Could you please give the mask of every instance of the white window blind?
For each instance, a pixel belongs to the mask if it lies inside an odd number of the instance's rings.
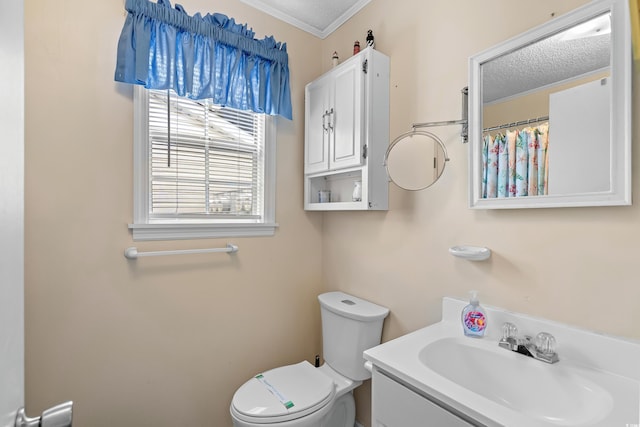
[[[197,218],[210,220],[249,219],[261,217],[264,207],[263,187],[265,122],[264,115],[212,105],[208,100],[192,100],[180,97],[170,91],[149,91],[149,117],[148,121],[150,186],[149,197],[149,215],[150,219],[169,218]]]
[[[136,86],[134,95],[134,222],[129,224],[134,240],[154,240],[262,236],[273,235],[277,226],[275,222],[275,120],[269,116],[217,106],[206,100],[193,100],[179,97],[173,92],[148,90]]]

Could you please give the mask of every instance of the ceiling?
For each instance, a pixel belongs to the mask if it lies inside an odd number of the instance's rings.
[[[546,39],[483,64],[483,102],[489,103],[542,88],[574,80],[579,76],[585,76],[606,70],[610,63],[610,34],[586,39],[568,40]]]
[[[561,83],[573,80],[580,76],[585,76],[606,70],[610,65],[611,41],[609,15],[601,15],[583,23],[569,28],[564,31],[521,48],[482,64],[483,103],[489,103]]]
[[[249,0],[240,0],[240,1],[290,24],[310,33],[323,40],[372,0]]]

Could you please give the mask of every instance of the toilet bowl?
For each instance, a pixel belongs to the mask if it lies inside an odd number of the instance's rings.
[[[324,357],[325,363],[317,368],[306,361],[269,370],[255,376],[243,384],[234,394],[230,407],[234,427],[264,427],[268,425],[275,427],[353,427],[355,420],[355,404],[352,391],[371,376],[365,368],[362,352],[380,343],[383,322],[389,311],[385,308],[342,292],[331,292],[318,296],[321,306]]]

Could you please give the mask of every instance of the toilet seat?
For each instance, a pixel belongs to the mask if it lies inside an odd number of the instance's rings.
[[[333,402],[335,395],[335,385],[332,379],[306,361],[297,364],[280,367],[268,371],[245,382],[235,393],[232,400],[231,409],[232,414],[240,420],[255,424],[265,424],[280,423],[304,417],[320,410]],[[292,403],[291,407],[287,407],[288,402]]]

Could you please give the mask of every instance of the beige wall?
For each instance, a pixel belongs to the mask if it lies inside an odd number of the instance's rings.
[[[437,321],[441,314],[440,304],[443,296],[467,297],[467,290],[479,289],[481,302],[625,337],[640,338],[640,292],[636,246],[640,240],[640,184],[637,173],[640,162],[638,151],[634,149],[634,207],[476,211],[467,208],[467,146],[460,142],[459,127],[433,129],[445,142],[451,159],[440,181],[428,190],[410,193],[391,185],[389,212],[347,213],[325,213],[323,237],[324,282],[328,288],[342,290],[385,305],[391,310],[382,338],[387,340]],[[391,139],[410,128],[412,123],[460,118],[460,89],[467,85],[468,57],[522,31],[548,20],[552,12],[558,14],[586,2],[580,1],[558,1],[516,2],[501,0],[427,2],[419,0],[373,0],[368,6],[324,41],[323,67],[328,69],[331,52],[349,53],[355,39],[363,41],[368,29],[373,29],[377,49],[391,56]],[[448,252],[448,247],[460,244],[488,246],[494,253],[488,262],[476,263],[452,257]],[[359,420],[369,427],[369,386],[357,392]],[[634,117],[638,117],[638,79],[635,75]],[[638,143],[640,122],[634,123],[634,141]]]
[[[238,255],[216,254],[125,260],[123,249],[136,243],[140,251],[224,246],[227,240],[211,240],[134,243],[126,226],[132,219],[132,87],[113,82],[117,42],[124,20],[123,1],[31,0],[26,3],[26,395],[28,414],[37,414],[50,405],[72,398],[75,402],[74,425],[89,427],[131,427],[230,426],[229,405],[233,392],[253,374],[277,365],[314,359],[321,346],[317,296],[321,291],[321,214],[307,215],[302,209],[303,129],[303,84],[315,77],[320,69],[320,40],[236,1],[181,0],[189,14],[201,11],[221,12],[253,26],[258,38],[268,34],[288,43],[291,65],[294,121],[278,120],[277,221],[281,224],[274,237],[229,239],[240,247]]]
[[[424,192],[405,192],[390,184],[389,212],[305,213],[302,209],[303,85],[330,68],[331,53],[336,49],[343,59],[350,56],[354,39],[363,44],[367,29],[373,29],[377,48],[391,57],[391,138],[410,129],[410,123],[460,118],[460,89],[467,85],[467,57],[577,5],[583,0],[522,2],[499,0],[425,2],[421,0],[375,0],[328,38],[322,41],[233,0],[182,0],[187,12],[217,11],[251,24],[259,37],[268,34],[287,42],[291,63],[294,121],[279,120],[277,219],[281,227],[272,238],[230,239],[241,247],[235,258],[224,254],[126,261],[121,252],[133,243],[126,226],[132,216],[132,89],[113,81],[117,39],[124,20],[121,1],[26,1],[26,394],[29,414],[66,399],[76,400],[75,420],[78,426],[229,426],[228,405],[234,390],[252,374],[282,364],[312,359],[321,349],[317,293],[338,288],[391,308],[382,339],[388,340],[438,320],[442,296],[465,296],[468,289],[479,289],[482,302],[623,336],[640,338],[635,256],[640,234],[640,207],[488,211],[467,209],[467,147],[460,142],[458,127],[435,129],[446,144],[451,159],[440,182]],[[488,262],[474,263],[450,257],[446,249],[455,244],[487,245],[494,253]],[[221,246],[226,240],[138,243],[140,250]],[[369,383],[357,391],[359,421],[370,427]],[[640,127],[636,122],[633,133],[637,142]],[[638,109],[638,83],[633,104]],[[635,200],[640,188],[636,178]]]

